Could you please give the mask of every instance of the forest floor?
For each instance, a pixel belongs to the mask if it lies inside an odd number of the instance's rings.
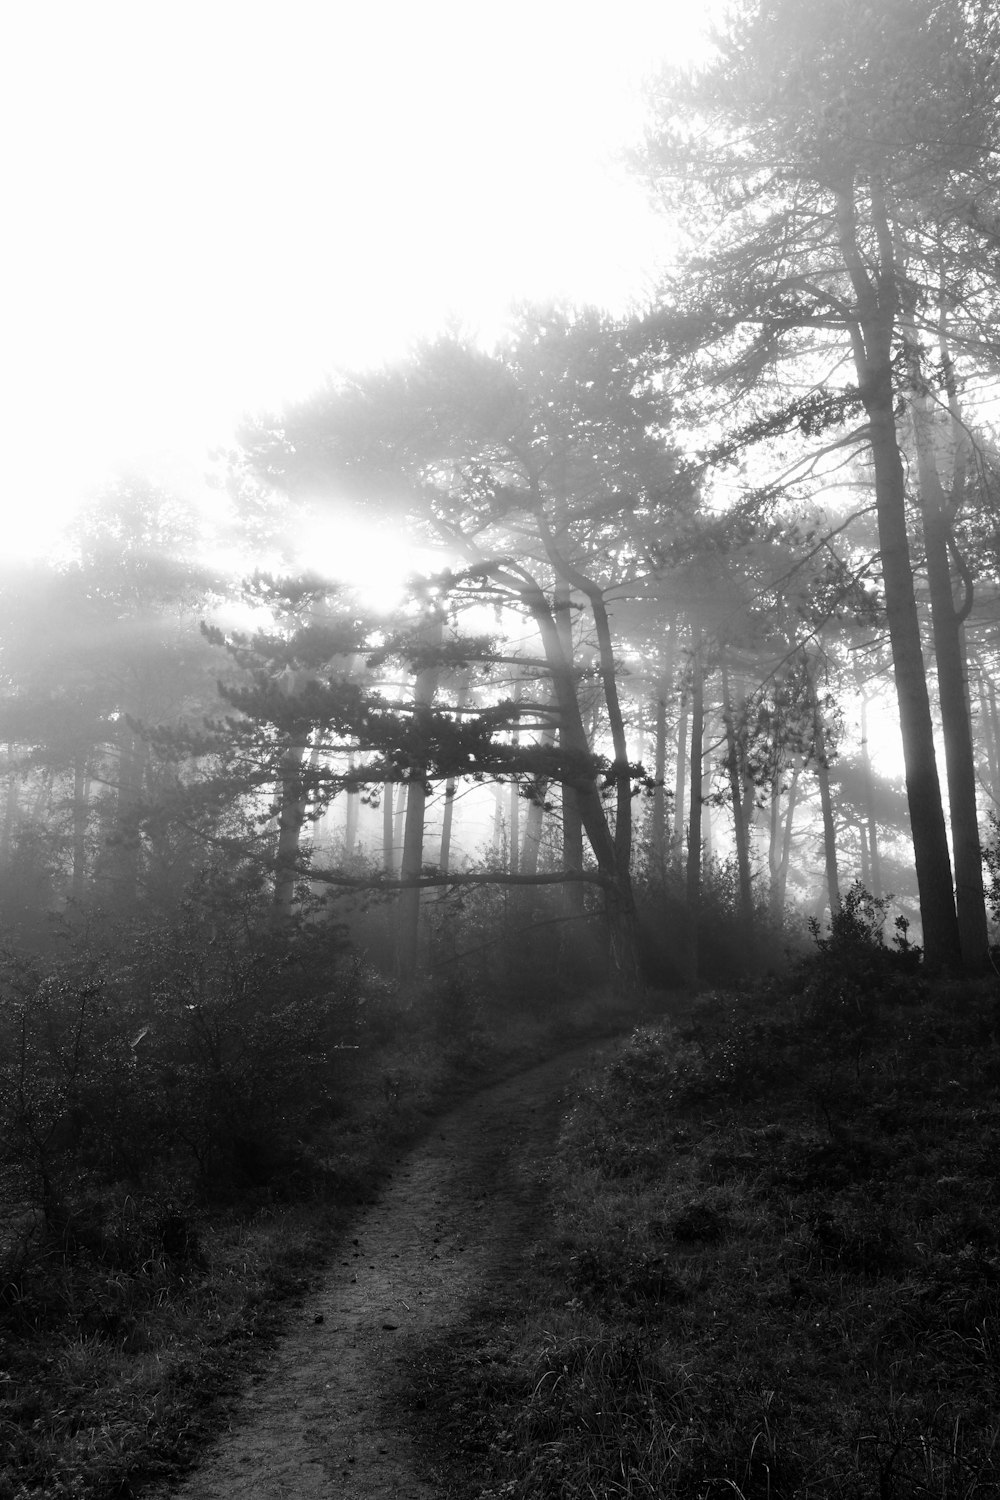
[[[584,1495],[629,1500],[784,1500],[975,1500],[1000,1494],[1000,996],[994,983],[925,982],[884,963],[865,972],[862,951],[853,966],[858,983],[819,964],[796,986],[697,996],[685,1021],[640,1027],[606,1063],[577,1079],[549,1157],[546,1188],[516,1279],[472,1305],[464,1325],[424,1341],[409,1376],[413,1439],[428,1461],[447,1455],[438,1494],[455,1500],[555,1500]]]
[[[420,1396],[414,1397],[413,1371],[423,1347],[465,1330],[473,1310],[515,1277],[545,1201],[545,1178],[574,1077],[588,1062],[609,1058],[622,1043],[607,1040],[586,1044],[478,1093],[435,1122],[422,1142],[403,1154],[376,1200],[359,1212],[319,1289],[308,1296],[266,1370],[242,1394],[224,1431],[184,1482],[154,1493],[183,1500],[277,1500],[281,1497],[363,1497],[367,1500],[416,1500],[445,1493],[450,1486],[444,1470],[437,1474],[433,1455],[414,1449],[413,1430],[420,1427]]]

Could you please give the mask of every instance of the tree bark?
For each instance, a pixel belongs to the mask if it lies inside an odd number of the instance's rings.
[[[782,904],[779,895],[779,877],[781,853],[781,837],[783,826],[781,802],[784,767],[780,759],[771,774],[769,790],[768,865],[768,909],[772,922],[780,921]]]
[[[498,783],[493,785],[492,790],[494,802],[493,823],[491,844],[492,854],[499,864],[503,859],[504,849],[504,795],[502,785]]]
[[[812,747],[820,796],[823,837],[825,879],[831,922],[841,908],[836,835],[829,772],[829,750],[827,734],[813,662],[807,658],[806,663],[812,719]]]
[[[545,812],[544,803],[548,787],[547,781],[539,781],[534,790],[534,794],[528,805],[526,813],[521,865],[522,872],[531,875],[537,873],[539,862]],[[541,743],[549,747],[555,743],[555,731],[551,725],[546,725],[541,732]],[[582,863],[582,826],[581,837],[580,858]]]
[[[355,789],[348,787],[345,792],[346,799],[344,840],[345,844],[345,858],[349,860],[355,855],[356,851],[359,804],[359,794]],[[353,755],[349,758],[348,771],[354,771],[354,759]]]
[[[895,249],[885,207],[877,183],[872,186],[871,218],[879,253],[875,273],[870,273],[859,242],[855,183],[851,182],[836,193],[839,243],[856,297],[857,319],[849,323],[860,393],[867,414],[875,478],[876,506],[885,601],[904,754],[905,775],[926,960],[932,968],[958,968],[961,958],[948,844],[934,746],[933,727],[921,643],[906,522],[905,479],[896,429],[893,372],[893,336],[898,308]]]
[[[687,925],[684,960],[684,975],[687,985],[697,985],[700,968],[699,934],[702,876],[702,774],[704,727],[704,683],[700,639],[693,642],[691,662],[691,703],[690,784],[691,790],[688,827],[686,882]]]
[[[825,730],[818,706],[814,705],[816,715],[814,733],[814,744],[816,759],[816,775],[820,793],[823,834],[825,879],[831,920],[840,911],[841,901],[839,886],[838,857]]]
[[[451,776],[446,780],[444,805],[442,815],[442,831],[438,863],[439,873],[447,874],[450,867],[450,856],[453,822],[454,806],[457,784],[455,776]]]
[[[917,469],[946,769],[955,881],[955,898],[963,969],[972,974],[984,973],[990,963],[975,775],[975,763],[967,682],[967,665],[962,628],[963,614],[956,610],[949,553],[951,537],[951,509],[940,476],[934,445],[933,415],[923,383],[919,351],[911,329],[909,337],[910,370],[913,387],[909,400],[917,458]],[[955,442],[960,443],[963,435],[956,431]]]
[[[560,746],[580,770],[563,781],[572,787],[581,822],[603,878],[611,980],[616,993],[635,994],[641,987],[637,916],[629,866],[631,843],[631,792],[620,712],[612,727],[615,750],[618,816],[612,833],[593,770],[590,741],[583,722],[571,656],[567,655],[564,644],[565,632],[556,625],[556,610],[550,610],[542,590],[535,585],[523,588],[522,597],[531,612],[542,639],[559,716]],[[601,672],[607,672],[610,635],[606,614],[598,629],[605,631]],[[556,605],[568,610],[568,589],[556,591]],[[624,795],[621,782],[623,776],[629,790]],[[616,689],[612,683],[611,694],[614,705]]]
[[[980,740],[985,754],[990,795],[995,805],[1000,799],[1000,731],[994,685],[980,663],[977,672],[978,693],[980,708]]]
[[[752,933],[754,917],[752,878],[749,851],[749,816],[751,809],[746,807],[745,784],[743,772],[743,757],[737,736],[730,690],[727,655],[724,646],[721,651],[722,706],[727,745],[727,761],[734,822],[734,836],[737,858],[739,905],[739,918],[748,936]]]
[[[521,805],[520,790],[516,780],[512,780],[509,787],[509,870],[511,874],[517,874],[520,867],[520,813]],[[516,719],[511,738],[513,747],[518,747],[520,740],[519,728]],[[519,679],[515,684],[513,702],[519,704],[522,694],[522,685]]]
[[[438,862],[440,872],[446,874],[450,867],[455,800],[457,792],[458,778],[453,774],[447,777],[445,786],[444,803],[442,814],[442,828]],[[468,701],[470,690],[470,676],[466,673],[460,678],[457,690],[455,714],[460,723]]]
[[[701,783],[702,821],[702,833],[701,838],[703,853],[703,867],[709,865],[714,857],[714,827],[713,810],[711,801],[714,772],[711,760],[704,768]],[[704,702],[703,704],[703,738],[704,736]]]
[[[278,785],[279,798],[277,811],[278,835],[270,925],[278,931],[288,927],[293,914],[295,884],[299,860],[300,839],[307,808],[307,798],[303,784],[303,746],[292,742],[284,749],[280,761]]]
[[[408,798],[408,782],[399,782],[395,790],[395,809],[392,834],[392,867],[395,873],[400,873],[405,832],[406,814]]]
[[[439,666],[434,664],[417,673],[414,686],[413,713],[414,740],[417,748],[409,769],[406,787],[406,811],[400,875],[403,881],[419,877],[422,871],[426,794],[427,762],[420,749],[428,740],[432,707],[438,684]],[[421,893],[418,887],[408,887],[401,892],[397,941],[397,966],[401,977],[408,980],[416,974],[419,956]],[[427,626],[427,641],[432,646],[439,646],[442,636],[442,621],[437,617]]]
[[[654,868],[662,883],[666,875],[666,858],[669,831],[666,810],[666,744],[667,702],[672,686],[675,627],[672,623],[667,639],[654,706],[654,789],[652,801],[651,832],[650,842]]]
[[[394,843],[393,782],[383,782],[382,797],[382,858],[383,868],[386,874],[391,874],[394,870]]]
[[[797,806],[800,772],[800,767],[797,763],[793,769],[784,821],[781,857],[779,868],[779,908],[783,913],[786,903],[787,883],[792,841],[795,811]]]
[[[874,780],[869,747],[868,722],[868,699],[858,681],[861,704],[861,739],[860,750],[865,808],[871,887],[872,894],[880,898],[884,891],[874,789]]]
[[[576,787],[564,779],[561,789],[563,867],[570,872],[582,872],[584,839],[582,817]],[[572,683],[573,669],[573,637],[571,611],[571,589],[564,581],[557,580],[555,587],[553,615],[558,643],[560,669],[568,672]],[[565,900],[567,915],[581,919],[585,913],[585,894],[582,884],[572,883],[566,887]],[[570,731],[560,720],[558,735],[561,748],[567,750]],[[573,694],[578,717],[579,709],[574,685]],[[559,694],[555,693],[556,701],[559,707]]]
[[[678,725],[675,782],[675,798],[676,818],[673,840],[673,862],[676,867],[680,866],[683,858],[684,812],[687,793],[687,772],[689,752],[689,690],[686,684],[681,693]],[[692,651],[692,663],[695,658]]]

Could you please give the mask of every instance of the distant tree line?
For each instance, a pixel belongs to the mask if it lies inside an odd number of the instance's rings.
[[[612,983],[633,991],[651,971],[693,981],[706,971],[706,911],[725,887],[734,945],[750,958],[767,953],[789,907],[836,916],[846,882],[916,905],[929,964],[978,973],[989,962],[983,823],[1000,790],[1000,722],[997,709],[998,473],[993,396],[997,350],[997,22],[989,7],[953,0],[841,0],[819,12],[805,0],[742,0],[706,68],[686,79],[665,73],[654,90],[643,170],[691,246],[646,312],[622,319],[582,308],[523,308],[495,351],[450,333],[389,369],[350,376],[240,430],[225,476],[247,557],[293,534],[301,548],[315,515],[347,510],[368,520],[374,550],[389,527],[437,556],[391,616],[365,609],[331,560],[225,577],[198,564],[198,526],[180,503],[138,479],[115,485],[80,523],[76,561],[3,579],[5,756],[0,891],[7,930],[33,931],[43,912],[172,910],[207,868],[266,887],[275,931],[381,903],[385,965],[410,977],[431,959],[429,895],[496,882],[516,892],[525,933],[545,922],[568,954],[582,934],[597,934]],[[473,860],[456,860],[454,830],[468,788],[495,788],[496,836]],[[890,682],[901,733],[906,786],[896,787],[873,746]],[[358,804],[380,811],[381,837],[358,844]],[[311,832],[341,819],[339,855],[322,854]]]

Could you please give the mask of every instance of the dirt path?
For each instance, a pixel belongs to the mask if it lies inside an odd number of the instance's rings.
[[[361,1212],[322,1288],[309,1299],[294,1330],[283,1339],[267,1379],[249,1392],[242,1410],[199,1468],[173,1495],[179,1500],[298,1500],[306,1497],[369,1500],[431,1500],[436,1491],[415,1477],[410,1439],[388,1393],[400,1378],[405,1350],[424,1333],[440,1334],[459,1321],[472,1296],[514,1274],[538,1198],[537,1176],[554,1140],[570,1079],[589,1059],[614,1049],[613,1040],[580,1048],[480,1093],[437,1122],[427,1139],[403,1158],[377,1202]]]

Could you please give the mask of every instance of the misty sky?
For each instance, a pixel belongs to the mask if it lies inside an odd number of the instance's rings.
[[[7,217],[3,408],[8,427],[5,532],[9,550],[43,547],[66,510],[113,469],[134,466],[179,489],[198,485],[207,446],[226,442],[239,415],[308,392],[330,369],[381,360],[454,314],[490,338],[513,299],[560,296],[621,306],[649,289],[663,230],[615,154],[642,130],[641,79],[663,58],[681,62],[691,52],[693,6],[674,0],[620,0],[616,5],[546,0],[486,7],[459,0],[372,4],[110,3],[10,7],[0,50],[0,111],[7,150],[1,173]]]

